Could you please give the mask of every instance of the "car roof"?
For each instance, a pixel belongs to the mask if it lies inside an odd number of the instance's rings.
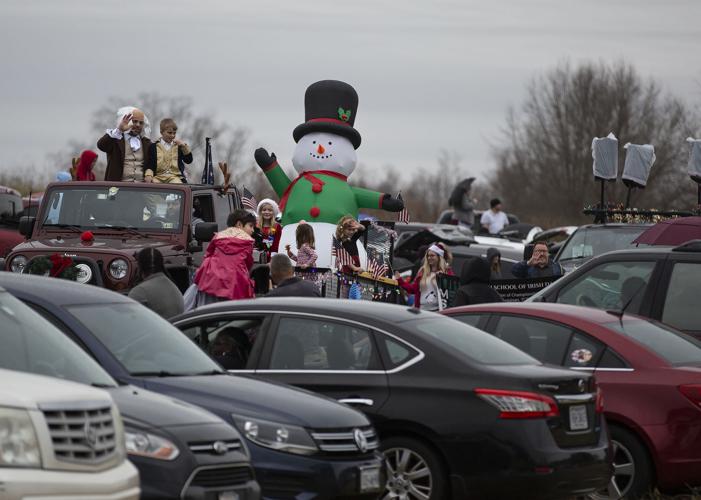
[[[606,229],[608,228],[613,229],[635,227],[649,227],[655,224],[651,222],[641,222],[639,223],[615,223],[593,224],[587,224],[579,226],[577,230],[588,229]]]
[[[46,298],[50,297],[52,302],[58,305],[93,304],[106,303],[133,302],[129,298],[116,292],[86,284],[81,284],[63,279],[14,273],[2,271],[0,275],[0,286],[11,293],[16,290]]]
[[[515,302],[501,302],[468,306],[464,306],[452,308],[445,310],[448,315],[453,314],[465,313],[478,311],[499,312],[512,312],[544,317],[550,317],[559,316],[600,325],[618,320],[618,316],[600,309],[564,304],[553,303]],[[647,319],[628,314],[624,314],[622,319],[642,319],[647,321]]]
[[[178,321],[193,316],[198,316],[204,313],[217,313],[229,311],[252,310],[283,312],[305,311],[321,315],[326,314],[341,317],[352,316],[365,319],[372,323],[378,322],[387,323],[397,323],[421,318],[438,317],[435,313],[426,312],[415,308],[393,304],[363,300],[357,300],[325,298],[291,297],[263,297],[255,299],[221,302],[201,307],[171,319]]]

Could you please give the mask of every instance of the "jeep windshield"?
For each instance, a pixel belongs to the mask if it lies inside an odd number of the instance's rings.
[[[584,227],[577,230],[563,246],[557,258],[558,262],[568,271],[572,270],[595,256],[611,251],[625,249],[631,247],[632,243],[642,232],[651,226],[645,224],[622,226],[608,225]]]
[[[98,186],[94,187],[78,186],[80,187],[61,186],[51,189],[46,195],[46,206],[40,222],[43,229],[51,229],[94,230],[98,229],[113,230],[172,232],[179,232],[182,224],[182,214],[184,206],[184,193],[177,190]]]

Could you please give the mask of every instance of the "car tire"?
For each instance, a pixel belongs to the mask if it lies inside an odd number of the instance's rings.
[[[433,449],[419,440],[411,437],[398,436],[381,439],[381,450],[384,454],[387,467],[387,480],[385,492],[381,495],[381,499],[408,498],[412,500],[426,497],[430,500],[442,500],[447,497],[448,485],[447,475],[441,459]],[[426,496],[412,495],[412,491],[417,491]]]
[[[614,476],[606,492],[599,492],[588,497],[593,500],[616,500],[620,499],[631,500],[642,498],[649,494],[653,483],[653,472],[652,463],[647,450],[643,443],[630,431],[620,426],[610,425],[609,429],[614,455]]]

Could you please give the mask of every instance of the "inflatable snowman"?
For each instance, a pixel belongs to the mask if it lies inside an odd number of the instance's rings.
[[[291,161],[299,176],[292,181],[279,165],[274,154],[270,155],[263,147],[256,150],[255,158],[279,197],[282,216],[280,222],[283,227],[280,243],[281,252],[287,243],[295,250],[295,231],[300,219],[310,223],[314,230],[318,258],[316,267],[333,267],[331,255],[332,241],[338,221],[345,215],[351,215],[357,219],[359,208],[371,208],[399,212],[403,207],[403,202],[386,194],[349,185],[346,178],[354,171],[357,163],[356,150],[361,142],[360,134],[353,126],[357,111],[358,97],[353,87],[341,81],[325,80],[310,85],[305,92],[305,122],[294,129],[293,138],[297,144]],[[361,267],[367,267],[365,249],[358,243]]]

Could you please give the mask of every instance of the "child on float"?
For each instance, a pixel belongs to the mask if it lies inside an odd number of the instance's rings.
[[[406,281],[396,271],[394,276],[401,287],[409,293],[414,294],[414,306],[423,310],[436,311],[440,309],[440,291],[438,287],[436,278],[438,274],[454,275],[449,266],[447,258],[450,254],[442,243],[431,244],[425,253],[422,266],[413,281]]]
[[[207,248],[206,253],[202,263],[195,275],[194,282],[197,287],[197,295],[195,307],[219,301],[245,299],[254,297],[254,287],[249,274],[253,264],[253,249],[254,239],[252,235],[254,231],[256,222],[255,215],[243,209],[237,209],[227,217],[227,229],[217,232]]]
[[[161,120],[160,125],[161,138],[150,145],[145,168],[144,178],[145,182],[164,183],[181,183],[186,182],[185,169],[185,164],[189,164],[194,160],[189,146],[176,138],[177,126],[174,120],[170,118]]]
[[[268,257],[266,260],[270,261],[270,253],[278,253],[280,238],[282,231],[281,225],[277,222],[276,218],[280,212],[277,202],[267,198],[260,201],[257,206],[258,226],[263,237],[264,248],[260,249],[265,251]]]
[[[351,257],[353,262],[348,266],[343,266],[341,271],[349,274],[354,273],[358,273],[363,271],[360,260],[359,253],[357,246],[357,242],[366,228],[361,224],[352,216],[346,215],[339,220],[335,233],[335,237],[341,244],[343,248]]]
[[[313,227],[305,222],[307,221],[301,220],[296,229],[296,241],[298,253],[294,254],[291,250],[290,244],[285,246],[288,257],[297,263],[297,266],[303,269],[315,267],[318,256],[315,250],[315,241]]]
[[[96,153],[90,150],[84,150],[81,154],[76,166],[76,181],[95,181],[96,177],[93,171],[94,166],[98,157]]]

